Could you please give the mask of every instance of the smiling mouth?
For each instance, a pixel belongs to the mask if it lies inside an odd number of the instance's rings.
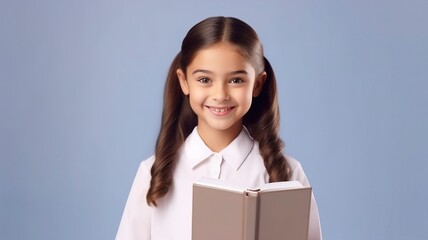
[[[232,109],[234,107],[215,108],[217,107],[208,107],[209,109],[215,112],[222,113],[222,112],[226,112]]]
[[[231,110],[235,108],[236,107],[217,107],[207,106],[207,107],[213,114],[222,116],[228,114]]]

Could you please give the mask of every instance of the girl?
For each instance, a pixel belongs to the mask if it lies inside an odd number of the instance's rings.
[[[177,54],[170,67],[164,91],[164,101],[161,128],[156,144],[155,155],[141,163],[128,198],[116,238],[117,240],[126,239],[150,239],[159,240],[176,239],[191,240],[192,183],[202,177],[217,178],[250,188],[255,187],[267,182],[297,180],[306,186],[310,185],[299,162],[290,157],[283,155],[283,143],[278,134],[279,124],[279,111],[275,76],[270,64],[264,56],[262,45],[256,33],[249,25],[235,18],[213,17],[202,21],[190,29],[182,43],[181,51]],[[309,239],[321,239],[321,234],[317,206],[312,196],[309,232]]]

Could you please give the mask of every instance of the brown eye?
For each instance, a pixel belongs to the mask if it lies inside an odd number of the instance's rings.
[[[199,78],[197,81],[201,83],[206,84],[210,82],[210,80],[209,79],[204,77],[205,78]]]
[[[229,83],[236,84],[242,83],[244,81],[240,78],[234,78],[230,80]]]

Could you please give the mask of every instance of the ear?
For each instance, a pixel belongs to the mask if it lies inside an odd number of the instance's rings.
[[[263,87],[265,81],[267,77],[267,73],[264,71],[256,78],[253,91],[253,97],[255,97],[259,96]]]
[[[179,80],[180,85],[182,90],[185,95],[189,95],[189,88],[185,73],[180,69],[177,69],[176,73]]]

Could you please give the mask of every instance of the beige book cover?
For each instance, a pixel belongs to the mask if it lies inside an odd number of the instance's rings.
[[[215,179],[203,179],[193,184],[192,237],[193,240],[277,240],[307,240],[308,236],[308,232],[311,196],[311,188],[302,186],[298,181],[291,181],[271,183],[265,184],[257,189],[247,189],[240,187],[231,185],[223,181]]]

